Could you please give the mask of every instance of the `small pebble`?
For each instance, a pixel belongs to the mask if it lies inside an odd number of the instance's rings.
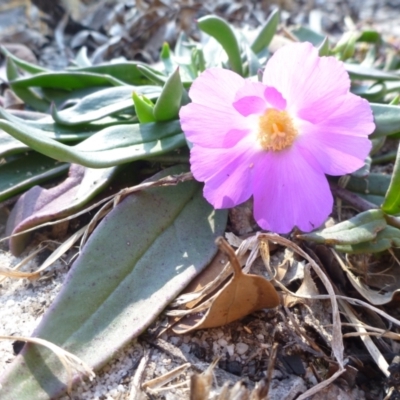
[[[235,348],[234,344],[229,344],[231,345],[226,346],[226,349],[230,357],[232,357],[234,354],[234,348]]]
[[[236,352],[240,355],[242,355],[248,350],[249,346],[247,344],[240,342],[236,344]]]
[[[226,347],[228,343],[225,339],[221,338],[218,340],[218,344],[222,347]]]

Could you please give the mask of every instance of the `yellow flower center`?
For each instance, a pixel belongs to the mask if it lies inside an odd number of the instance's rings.
[[[298,134],[298,132],[294,125],[293,120],[286,111],[281,111],[274,109],[268,109],[259,119],[259,125],[258,140],[262,148],[267,151],[271,150],[274,151],[279,151],[291,146]]]

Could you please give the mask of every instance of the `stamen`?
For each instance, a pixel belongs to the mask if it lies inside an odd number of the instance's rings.
[[[294,126],[293,121],[289,114],[285,111],[281,111],[274,109],[268,109],[259,119],[259,127],[258,140],[262,148],[267,151],[271,150],[274,151],[280,151],[292,145],[298,133],[297,129]]]

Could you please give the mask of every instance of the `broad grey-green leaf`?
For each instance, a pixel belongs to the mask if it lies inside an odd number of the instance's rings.
[[[373,241],[367,241],[362,243],[351,245],[338,245],[334,247],[339,251],[347,253],[358,254],[381,252],[390,248],[395,247],[400,247],[400,230],[394,227],[388,225],[385,229],[378,233],[376,237]]]
[[[77,145],[71,146],[61,143],[51,138],[44,132],[38,129],[34,129],[26,124],[0,120],[0,128],[38,152],[61,161],[75,163],[94,168],[105,168],[165,153],[185,145],[186,141],[180,127],[179,121],[173,121],[161,123],[135,124],[120,124],[103,129]]]
[[[56,122],[66,125],[77,125],[94,121],[116,113],[128,110],[134,111],[133,105],[132,94],[134,92],[145,95],[151,99],[156,98],[161,92],[161,88],[154,86],[123,86],[121,87],[114,87],[101,90],[87,96],[82,99],[75,105],[62,111],[57,111],[54,107],[52,110],[52,116]]]
[[[93,134],[106,127],[116,125],[118,122],[111,118],[105,118],[92,123],[75,126],[67,126],[56,123],[53,120],[50,116],[33,121],[19,118],[11,114],[0,107],[0,117],[12,123],[21,124],[27,127],[41,131],[48,136],[48,137],[61,142],[76,142],[84,140]],[[0,155],[2,155],[2,149],[7,150],[8,147],[15,148],[16,152],[20,152],[30,148],[3,131],[0,131]],[[119,120],[118,123],[122,123]]]
[[[46,157],[38,153],[30,152],[30,153],[4,164],[0,164],[0,202],[1,202],[33,186],[67,172],[70,165],[60,163],[51,158]]]
[[[8,156],[14,154],[29,150],[29,146],[16,139],[15,138],[4,131],[0,129],[0,158]]]
[[[370,173],[368,177],[364,178],[360,178],[352,177],[351,178],[346,186],[346,189],[359,193],[377,195],[381,196],[385,196],[390,183],[391,178],[390,175],[385,175],[377,173]]]
[[[356,64],[345,63],[345,68],[349,74],[352,79],[364,80],[385,80],[396,81],[400,80],[400,75],[393,73],[384,71],[377,69],[371,68]]]
[[[318,33],[308,28],[303,26],[299,26],[291,30],[291,33],[298,39],[302,42],[308,42],[312,43],[315,47],[319,47],[325,40],[325,36]]]
[[[154,188],[128,196],[101,222],[90,238],[72,267],[60,293],[33,335],[51,341],[76,355],[96,370],[100,368],[124,346],[144,331],[187,284],[210,262],[216,251],[215,238],[224,232],[227,215],[225,210],[215,211],[203,198],[201,185],[193,180],[171,187]],[[48,351],[37,346],[27,345],[0,379],[1,386],[0,400],[46,400],[61,395],[65,390],[66,374],[59,362]],[[161,172],[154,179],[186,171],[178,166]]]
[[[366,178],[370,174],[371,164],[371,157],[368,156],[365,161],[365,165],[352,173],[351,172],[351,176],[353,176],[357,178]]]
[[[383,212],[380,210],[368,210],[348,220],[335,225],[335,226],[318,231],[305,234],[298,235],[299,239],[314,241],[319,243],[323,243],[331,245],[340,244],[356,244],[372,240],[376,237],[378,232],[382,231],[387,225]]]
[[[353,85],[351,88],[351,92],[370,101],[378,101],[383,98],[386,93],[387,93],[387,89],[385,84],[380,82],[372,85]]]
[[[400,132],[400,107],[395,105],[378,104],[370,103],[372,109],[376,126],[375,130],[373,133],[373,137],[384,136],[395,134]]]

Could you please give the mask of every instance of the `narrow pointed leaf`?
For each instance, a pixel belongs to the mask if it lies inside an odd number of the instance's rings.
[[[150,100],[135,92],[133,92],[132,96],[137,117],[140,123],[146,123],[155,122],[154,113],[153,115],[154,105]]]
[[[39,111],[44,112],[48,111],[50,103],[42,97],[34,90],[28,87],[19,87],[14,84],[15,80],[19,78],[18,71],[13,61],[9,58],[7,58],[6,65],[7,74],[7,78],[10,82],[10,86],[15,94],[28,105]]]
[[[3,54],[14,62],[14,64],[24,71],[33,74],[47,72],[49,72],[49,70],[38,65],[27,62],[17,57],[6,49],[5,47],[1,46],[0,50]]]
[[[267,20],[263,26],[255,39],[251,45],[252,51],[257,54],[263,50],[268,47],[272,39],[275,34],[280,20],[280,16],[279,9],[275,9],[269,16]]]
[[[243,75],[243,70],[240,51],[239,44],[234,31],[227,21],[217,16],[206,16],[198,19],[198,25],[201,30],[217,40],[223,48],[228,56],[229,62],[232,69],[234,71],[240,75]]]
[[[396,159],[389,187],[386,194],[385,199],[382,205],[382,209],[385,213],[394,215],[400,213],[400,145],[397,151]]]
[[[58,89],[71,90],[82,89],[87,87],[114,86],[124,86],[125,83],[111,76],[86,72],[49,72],[37,74],[30,77],[22,77],[11,82],[13,89],[17,89],[33,87],[40,87]]]
[[[173,61],[171,55],[171,51],[168,43],[164,42],[161,50],[160,57],[160,58],[164,65],[164,70],[166,75],[170,75],[174,72],[174,68],[176,68],[176,64]]]
[[[215,211],[203,198],[201,184],[191,180],[174,187],[153,188],[127,197],[101,222],[92,235],[72,267],[60,293],[51,308],[44,316],[34,335],[50,341],[73,353],[95,369],[99,369],[123,347],[144,331],[187,284],[209,263],[216,252],[214,241],[216,237],[224,232],[227,215],[225,210]],[[28,344],[0,379],[1,387],[0,400],[45,400],[61,395],[66,389],[65,382],[66,374],[59,362],[48,351]],[[183,167],[175,167],[156,175],[154,179],[184,171]]]
[[[168,79],[165,84],[160,95],[155,104],[153,111],[154,119],[158,122],[165,121],[169,121],[178,118],[182,97],[183,88],[179,72],[179,67],[174,72]]]
[[[329,39],[327,35],[324,40],[318,47],[319,56],[329,56],[330,54],[330,48]]]
[[[338,244],[356,244],[372,240],[376,237],[378,232],[382,231],[387,225],[386,221],[381,210],[370,210],[365,212],[361,213],[347,221],[342,222],[332,227],[311,233],[298,235],[299,239],[314,241],[318,243],[322,243],[331,245]]]

